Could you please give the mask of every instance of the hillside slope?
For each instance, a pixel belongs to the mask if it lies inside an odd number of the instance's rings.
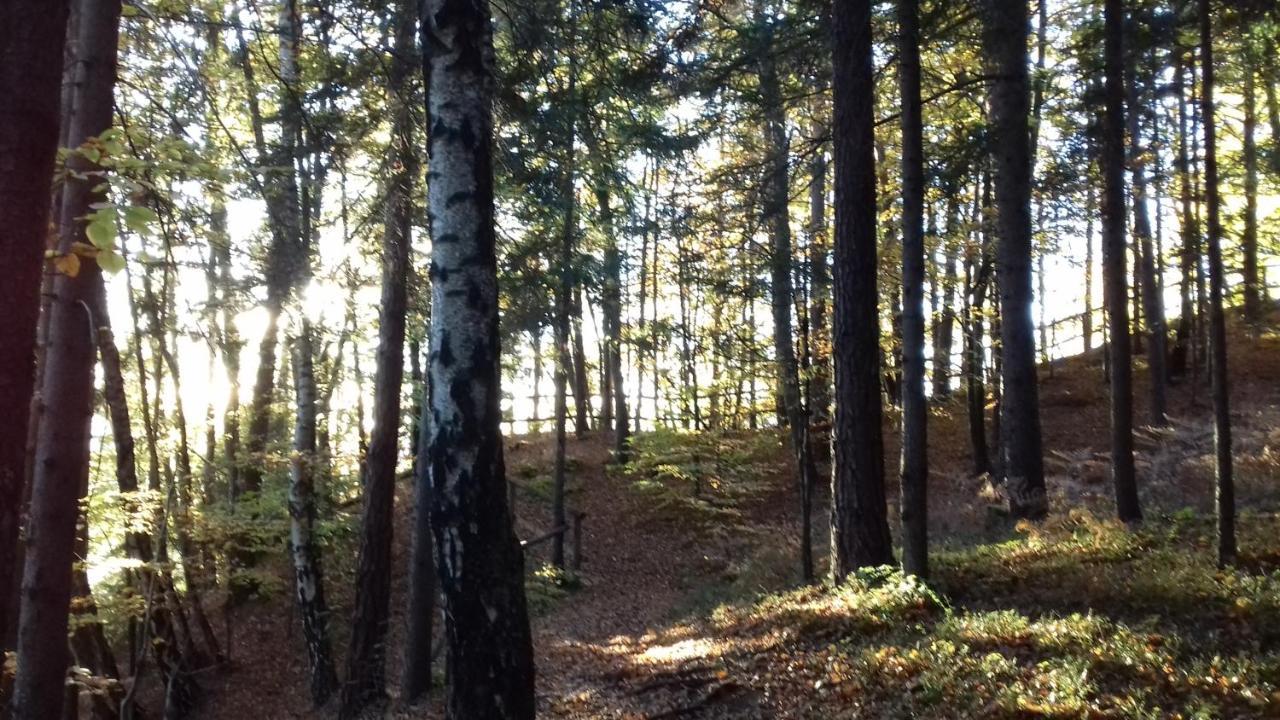
[[[970,475],[962,400],[939,406],[931,418],[931,525],[936,559],[932,589],[891,573],[873,573],[838,588],[794,589],[798,565],[798,504],[781,438],[775,433],[714,435],[646,434],[638,439],[636,461],[626,469],[607,468],[608,438],[598,435],[571,442],[572,507],[585,513],[582,571],[569,579],[538,572],[530,582],[543,718],[1102,717],[1280,717],[1280,419],[1280,335],[1234,332],[1231,355],[1242,556],[1240,569],[1220,572],[1212,565],[1212,432],[1206,388],[1187,379],[1172,391],[1172,428],[1140,431],[1138,466],[1147,523],[1135,533],[1113,523],[1107,469],[1107,406],[1099,355],[1072,358],[1040,372],[1053,518],[1041,526],[1014,527],[1002,511],[998,488]],[[199,719],[327,717],[331,710],[307,710],[301,640],[287,595],[239,611],[232,670],[205,680],[210,692]],[[534,537],[550,524],[545,497],[553,444],[546,435],[508,439],[508,467],[516,484],[520,535]],[[395,577],[391,677],[398,672],[404,577]],[[341,577],[330,574],[337,601],[333,626],[342,644],[350,599]],[[398,498],[396,567],[405,567],[407,487]],[[439,717],[437,706],[393,710],[394,717]],[[526,562],[532,572],[545,562],[543,548],[533,548]],[[888,427],[886,457],[896,457],[896,435]],[[1145,422],[1145,399],[1138,396],[1138,422]],[[1134,387],[1146,390],[1141,368]]]

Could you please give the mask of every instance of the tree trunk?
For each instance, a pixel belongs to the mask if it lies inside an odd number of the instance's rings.
[[[647,337],[645,316],[648,285],[648,252],[650,237],[652,195],[648,192],[649,184],[650,164],[647,160],[644,166],[640,191],[644,194],[644,212],[642,227],[639,278],[639,317],[637,323],[637,333],[641,340],[636,354],[637,394],[635,421],[635,433],[641,433],[644,402],[644,366],[645,356],[643,338]]]
[[[1001,463],[1007,486],[1011,512],[1019,518],[1041,518],[1049,511],[1045,491],[1034,330],[1031,313],[1032,297],[1030,193],[1032,184],[1032,158],[1028,127],[1027,6],[1025,0],[984,0],[984,45],[991,76],[989,117],[998,227],[998,285],[1000,292],[1002,379]]]
[[[802,404],[795,352],[793,345],[792,318],[793,293],[792,280],[793,255],[788,213],[788,146],[785,117],[778,75],[774,60],[773,21],[759,11],[756,21],[763,24],[764,40],[757,60],[765,134],[768,139],[765,181],[762,214],[771,238],[771,273],[774,346],[781,397],[800,489],[802,533],[801,540],[801,571],[804,582],[814,582],[811,530],[812,493],[817,474],[809,446],[809,419]]]
[[[136,575],[133,584],[147,603],[145,618],[147,624],[130,643],[131,651],[130,666],[135,685],[141,678],[139,653],[150,645],[170,699],[166,705],[175,716],[183,717],[192,709],[201,690],[191,674],[191,662],[182,653],[172,623],[172,617],[165,603],[154,599],[171,591],[166,574],[156,571],[152,537],[144,532],[127,531],[123,540],[127,557],[139,563],[145,583]],[[103,371],[103,393],[109,416],[115,448],[117,485],[122,497],[123,508],[131,528],[142,522],[148,523],[156,521],[140,502],[135,449],[120,358],[111,328],[103,284],[98,283],[96,300],[97,348]],[[130,694],[119,710],[122,718],[131,719]]]
[[[171,292],[173,285],[168,267],[177,267],[167,233],[164,239],[167,260],[163,286],[159,297],[154,293],[148,276],[144,275],[144,296],[153,331],[154,351],[168,370],[174,387],[174,426],[177,431],[178,503],[175,524],[179,553],[188,589],[187,596],[191,604],[192,618],[208,652],[206,656],[220,663],[224,660],[216,635],[204,607],[203,597],[213,586],[212,579],[202,562],[201,551],[194,538],[194,525],[192,485],[193,473],[187,423],[181,389],[182,385],[180,370],[166,337],[168,333],[161,315],[160,304],[163,299],[167,307],[173,307]]]
[[[573,389],[575,414],[574,423],[574,435],[581,440],[590,429],[590,411],[591,407],[585,346],[582,328],[583,305],[581,282],[575,282],[572,297],[572,311],[571,315],[572,339]]]
[[[573,209],[575,203],[571,202],[562,230],[559,263],[559,282],[555,295],[556,312],[554,337],[556,358],[554,372],[554,427],[555,439],[552,508],[552,526],[556,528],[563,527],[566,520],[565,499],[567,479],[567,415],[568,411],[567,390],[572,363],[570,336],[572,281],[572,261],[573,237],[576,225]],[[552,562],[558,567],[565,567],[564,534],[557,534],[552,542]]]
[[[278,343],[278,317],[288,297],[305,273],[307,260],[307,240],[303,233],[298,179],[295,171],[297,143],[302,134],[302,112],[297,61],[301,31],[296,0],[280,0],[278,77],[284,88],[280,99],[279,122],[280,126],[279,145],[271,149],[266,146],[262,117],[258,107],[258,89],[249,51],[243,37],[238,37],[260,170],[259,175],[271,233],[265,272],[267,324],[259,348],[259,363],[251,402],[249,426],[245,444],[248,457],[242,475],[243,491],[255,493],[261,491],[263,458],[269,437]]]
[[[1084,308],[1082,319],[1083,350],[1087,354],[1092,351],[1094,327],[1093,322],[1094,308],[1093,304],[1094,258],[1094,232],[1095,226],[1094,219],[1097,207],[1095,189],[1091,182],[1086,189],[1086,227],[1085,234],[1086,248],[1084,264]]]
[[[935,401],[945,400],[950,394],[950,386],[953,366],[952,359],[956,316],[955,305],[957,274],[957,257],[962,239],[960,235],[959,199],[953,194],[947,198],[947,225],[943,249],[943,271],[939,289],[940,305],[933,337],[933,368],[932,391]]]
[[[1246,320],[1257,322],[1261,317],[1262,292],[1259,278],[1258,257],[1258,154],[1256,142],[1256,65],[1252,49],[1247,46],[1243,53],[1244,96],[1243,147],[1245,208],[1244,215],[1244,229],[1242,238],[1244,307]]]
[[[82,507],[77,524],[75,559],[72,572],[73,599],[70,643],[74,664],[86,670],[94,677],[110,681],[103,691],[90,693],[91,717],[95,720],[109,720],[118,717],[118,706],[123,695],[119,683],[119,668],[98,613],[85,565],[88,558],[88,517],[83,507],[88,493],[88,478],[86,474],[84,485],[80,489],[78,500]],[[72,683],[71,687],[78,688],[79,683]]]
[[[904,370],[900,490],[901,494],[902,560],[904,572],[922,577],[928,576],[927,493],[928,476],[927,437],[928,406],[925,391],[925,320],[924,316],[925,246],[923,219],[925,189],[922,110],[920,92],[920,32],[917,0],[897,0],[899,75],[901,99],[903,225],[902,231],[903,345]]]
[[[433,632],[437,589],[435,580],[437,572],[431,518],[433,495],[429,465],[431,394],[429,384],[424,382],[420,391],[422,397],[414,459],[414,491],[415,501],[412,519],[413,527],[409,575],[409,591],[404,665],[400,692],[407,705],[417,704],[430,689],[432,684]]]
[[[533,387],[532,410],[534,421],[530,428],[532,432],[541,433],[542,425],[540,411],[541,389],[541,382],[543,374],[543,359],[541,341],[542,329],[540,326],[532,329],[531,350],[533,354]]]
[[[15,646],[17,614],[18,544],[26,474],[26,454],[29,414],[35,382],[36,329],[41,305],[40,294],[44,252],[49,246],[49,198],[59,131],[59,104],[69,0],[13,0],[0,9],[0,97],[6,98],[0,106],[0,228],[0,255],[6,259],[5,280],[0,285],[0,339],[0,406],[8,409],[8,418],[0,427],[0,587],[0,655]]]
[[[986,358],[983,345],[985,304],[993,270],[992,249],[993,242],[989,219],[990,201],[990,172],[980,173],[975,183],[973,220],[978,241],[966,262],[969,276],[967,301],[965,351],[967,383],[967,403],[970,440],[972,449],[973,471],[975,476],[995,472],[991,461],[986,430],[986,407],[987,395],[985,375]],[[993,348],[993,356],[999,352]]]
[[[839,581],[859,567],[893,564],[894,558],[887,520],[881,417],[876,218],[871,11],[870,0],[836,0],[833,15],[835,213],[833,349],[835,377],[834,466],[832,484],[832,575]]]
[[[1157,284],[1156,259],[1153,247],[1151,225],[1147,207],[1147,180],[1139,114],[1142,98],[1138,76],[1137,52],[1129,48],[1127,60],[1129,111],[1126,119],[1130,141],[1127,154],[1132,181],[1135,248],[1141,264],[1139,268],[1145,325],[1148,337],[1147,352],[1151,386],[1151,402],[1152,424],[1159,427],[1167,424],[1166,385],[1167,335],[1164,317],[1162,288]]]
[[[1187,99],[1187,67],[1192,51],[1188,49],[1179,49],[1176,56],[1175,84],[1178,108],[1178,144],[1175,165],[1179,178],[1179,199],[1181,219],[1180,278],[1180,317],[1170,358],[1169,371],[1172,377],[1186,374],[1189,363],[1194,362],[1194,351],[1190,346],[1195,344],[1196,330],[1195,279],[1197,274],[1200,254],[1198,224],[1195,217],[1192,196],[1192,173],[1188,154],[1189,114]]]
[[[1216,500],[1218,519],[1218,559],[1220,566],[1234,564],[1236,557],[1235,508],[1225,320],[1223,311],[1224,273],[1221,248],[1220,201],[1216,152],[1216,121],[1214,99],[1215,72],[1212,39],[1211,0],[1199,0],[1199,20],[1202,73],[1201,108],[1204,136],[1204,162],[1209,268],[1209,331],[1211,385],[1215,418]]]
[[[612,210],[608,188],[601,184],[596,193],[602,229],[606,239],[605,261],[604,316],[605,374],[612,397],[607,394],[603,401],[606,408],[612,401],[614,424],[614,461],[623,465],[629,460],[630,423],[622,362],[622,256],[615,233]]]
[[[290,520],[290,546],[295,577],[295,591],[308,652],[311,698],[317,707],[325,703],[337,686],[328,633],[328,616],[319,551],[312,536],[316,512],[314,491],[316,438],[315,391],[311,329],[309,321],[303,319],[298,337],[294,341],[294,379],[296,399],[296,415],[293,458],[291,465],[288,505]]]
[[[415,55],[418,0],[400,0],[395,7],[395,37],[389,73],[388,96],[392,105],[393,120],[384,216],[378,359],[375,372],[374,425],[364,467],[363,497],[364,501],[352,631],[347,655],[347,678],[342,688],[340,718],[355,718],[385,701],[386,651],[391,596],[393,513],[399,436],[407,302],[407,281],[411,247],[412,195],[419,161],[412,112],[412,72],[419,62]]]
[[[500,368],[492,145],[493,137],[492,105],[494,93],[492,34],[487,4],[427,0],[424,37],[432,177],[427,195],[432,241],[433,290],[429,387],[431,418],[427,468],[435,494],[432,518],[443,598],[450,682],[445,705],[448,720],[532,720],[535,713],[533,652],[524,591],[524,558],[513,529],[507,497],[500,422]]]
[[[1105,39],[1105,111],[1103,119],[1103,143],[1101,159],[1104,185],[1102,200],[1104,275],[1109,326],[1110,388],[1110,409],[1112,444],[1112,472],[1119,518],[1124,522],[1135,523],[1141,520],[1134,465],[1132,371],[1126,283],[1126,224],[1124,171],[1125,141],[1124,74],[1125,61],[1123,0],[1106,0],[1104,7]],[[1135,204],[1145,202],[1140,194],[1135,193]],[[1138,176],[1135,172],[1135,189]]]
[[[91,174],[102,170],[82,154],[68,157],[69,174],[64,184],[57,251],[62,258],[77,258],[78,272],[72,273],[66,263],[53,282],[53,296],[49,309],[49,343],[40,393],[46,408],[37,435],[17,644],[18,663],[11,707],[13,720],[42,720],[59,716],[62,706],[62,687],[68,664],[67,636],[78,509],[78,489],[88,482],[95,349],[92,342],[94,286],[101,272],[95,258],[75,255],[74,244],[88,242],[83,218],[91,212],[91,204],[105,200]],[[67,136],[73,148],[111,127],[120,11],[120,0],[89,3],[80,10],[74,113]],[[55,20],[51,30],[37,17],[31,30],[45,29],[54,36],[43,39],[54,46],[53,67],[59,68],[60,20]],[[36,128],[36,147],[48,146],[50,130]],[[32,110],[48,110],[51,99],[33,101]],[[37,185],[35,203],[43,206],[49,201]],[[29,248],[14,248],[19,257],[29,257]],[[20,227],[33,228],[33,224],[16,218]],[[12,58],[21,70],[27,67],[19,58]],[[42,77],[46,71],[36,68],[32,77]],[[43,175],[39,167],[32,167],[37,178]],[[18,415],[27,405],[18,404]]]
[[[810,300],[808,312],[811,341],[812,368],[808,381],[808,405],[812,423],[818,426],[829,426],[831,421],[831,353],[830,330],[831,279],[829,265],[830,246],[827,226],[826,195],[827,162],[824,147],[818,147],[810,164],[810,179],[809,262],[811,267]],[[829,456],[830,443],[816,443],[811,440],[814,452],[824,459]],[[826,132],[825,125],[819,125],[813,134],[820,135]]]

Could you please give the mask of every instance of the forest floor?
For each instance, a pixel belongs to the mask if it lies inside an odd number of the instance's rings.
[[[585,513],[582,569],[568,576],[546,571],[546,545],[526,555],[542,718],[1163,718],[1280,718],[1280,336],[1273,327],[1259,331],[1233,330],[1230,360],[1241,558],[1235,570],[1214,566],[1212,424],[1205,383],[1186,379],[1171,391],[1171,428],[1140,428],[1137,457],[1146,522],[1135,531],[1114,523],[1108,471],[1108,411],[1100,355],[1074,357],[1041,369],[1041,398],[1053,516],[1041,525],[1015,524],[1005,515],[999,489],[972,474],[962,396],[934,408],[930,426],[932,578],[929,586],[887,571],[863,574],[838,587],[799,584],[799,503],[782,437],[774,431],[727,434],[648,433],[637,437],[635,459],[626,469],[609,466],[609,437],[594,433],[570,442],[571,508]],[[202,679],[209,695],[196,717],[204,719],[327,717],[333,710],[307,711],[304,650],[289,592],[237,609],[231,669]],[[550,436],[508,438],[507,470],[516,486],[519,534],[531,538],[549,527]],[[395,576],[389,672],[393,687],[399,671],[405,577]],[[350,593],[331,571],[336,657],[341,671]],[[404,483],[398,499],[395,568],[406,568],[409,487]],[[826,561],[826,492],[814,507],[819,570]],[[390,705],[388,717],[439,717],[438,696],[419,709]],[[897,458],[896,416],[886,417],[886,459]],[[1146,421],[1145,374],[1137,368],[1137,421]],[[890,471],[890,515],[896,516],[896,480]]]

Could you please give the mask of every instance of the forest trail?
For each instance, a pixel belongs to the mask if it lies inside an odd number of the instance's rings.
[[[850,661],[838,652],[856,637],[882,637],[886,616],[863,617],[863,603],[895,602],[864,591],[858,598],[815,589],[753,599],[797,587],[798,500],[780,435],[759,431],[686,446],[678,433],[639,436],[637,461],[626,471],[609,465],[609,437],[603,432],[569,440],[569,510],[584,512],[582,572],[562,585],[544,571],[549,544],[527,550],[541,718],[653,720],[664,718],[807,718],[862,707],[874,717],[910,717],[911,711],[859,705],[875,678],[849,679]],[[1032,618],[1108,609],[1101,622],[1124,622],[1184,600],[1199,624],[1207,601],[1192,585],[1187,598],[1157,598],[1127,582],[1142,571],[1134,546],[1161,553],[1158,540],[1144,539],[1115,559],[1066,559],[1072,570],[1037,556],[986,564],[997,552],[1021,552],[1005,541],[1027,536],[1004,516],[998,488],[970,475],[962,397],[936,409],[931,421],[931,531],[941,567],[934,582],[952,608],[966,613],[1014,609]],[[1098,353],[1041,369],[1050,492],[1054,513],[1045,537],[1061,529],[1069,538],[1096,533],[1100,545],[1119,542],[1091,518],[1111,517],[1111,488],[1106,476],[1107,409]],[[235,611],[234,669],[202,678],[208,691],[199,720],[330,717],[334,708],[306,712],[304,652],[287,591]],[[1250,336],[1235,328],[1232,339],[1233,412],[1245,548],[1280,532],[1280,371],[1280,334]],[[1152,529],[1174,526],[1165,542],[1208,548],[1188,513],[1207,513],[1212,506],[1212,432],[1206,395],[1186,381],[1171,394],[1172,428],[1139,432],[1138,461],[1143,497]],[[542,434],[507,438],[507,469],[516,487],[517,530],[521,537],[537,537],[550,528],[549,487],[554,437]],[[950,628],[930,599],[907,587],[911,600],[889,617],[915,627]],[[1263,632],[1226,614],[1206,631],[1220,653]],[[351,599],[345,583],[331,579],[336,657],[341,665]],[[411,488],[399,483],[395,568],[405,568]],[[405,577],[395,576],[390,647],[402,647]],[[815,502],[815,545],[821,572],[826,550],[825,490]],[[438,695],[421,708],[390,707],[389,718],[439,718]],[[1264,554],[1243,559],[1263,574],[1279,569],[1280,557]],[[897,457],[896,416],[886,417],[886,458]],[[1168,609],[1170,626],[1189,639],[1199,630]],[[355,559],[327,558],[338,578]],[[888,472],[891,517],[896,516],[896,476]],[[394,692],[401,658],[392,652],[388,670]],[[1098,629],[1104,634],[1130,632],[1119,624]],[[1138,393],[1136,412],[1143,418],[1145,399]],[[1091,573],[1065,580],[1062,572]],[[1145,387],[1141,367],[1135,387]],[[891,643],[876,652],[898,652]]]

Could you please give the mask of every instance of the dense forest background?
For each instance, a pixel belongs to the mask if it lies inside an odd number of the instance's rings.
[[[355,0],[10,0],[0,14],[0,405],[0,718],[447,717],[1016,717],[1275,717],[1280,711],[1280,522],[1280,338],[1275,298],[1280,279],[1280,12],[1271,1],[1023,0],[943,1]]]

